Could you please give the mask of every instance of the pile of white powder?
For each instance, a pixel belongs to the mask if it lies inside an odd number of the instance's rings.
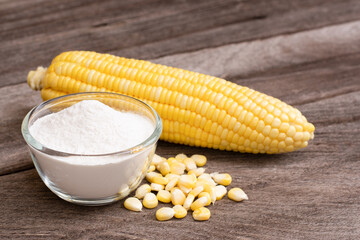
[[[63,152],[78,154],[101,154],[114,152],[124,150],[133,147],[147,139],[153,133],[155,126],[147,117],[131,112],[123,112],[117,111],[106,105],[96,100],[84,100],[61,111],[48,115],[36,120],[30,128],[30,133],[35,139],[48,148]]]

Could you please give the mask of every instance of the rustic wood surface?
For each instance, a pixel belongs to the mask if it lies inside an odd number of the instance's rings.
[[[216,0],[186,1],[158,1],[154,0],[118,1],[114,0],[90,1],[0,0],[0,9],[0,237],[4,239],[182,239],[360,239],[360,6],[360,0],[288,0],[224,1]],[[130,212],[123,208],[123,201],[100,207],[84,207],[65,202],[57,197],[44,185],[33,166],[20,130],[22,119],[31,108],[41,102],[40,93],[30,90],[26,83],[26,73],[40,65],[46,66],[61,51],[77,49],[111,53],[116,55],[150,60],[155,62],[219,76],[236,83],[247,86],[281,99],[298,108],[316,127],[315,138],[304,150],[280,155],[256,155],[197,148],[159,142],[157,153],[167,157],[183,152],[187,154],[202,153],[208,157],[207,171],[229,172],[233,177],[232,186],[242,187],[249,195],[250,201],[238,203],[225,199],[211,207],[212,217],[208,222],[195,222],[190,215],[182,220],[158,222],[154,218],[155,210],[144,210],[139,213]]]

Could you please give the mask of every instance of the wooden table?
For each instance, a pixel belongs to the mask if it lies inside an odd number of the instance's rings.
[[[0,4],[0,191],[0,239],[56,239],[60,238],[81,239],[315,239],[360,239],[360,39],[360,0],[299,0],[215,1],[211,0],[189,1],[118,1],[114,0],[88,1],[2,0]],[[208,222],[195,222],[190,215],[184,219],[161,222],[155,221],[155,210],[144,210],[138,214],[124,209],[122,201],[104,207],[84,207],[65,202],[57,197],[43,184],[33,166],[20,130],[22,119],[31,108],[41,102],[40,93],[30,90],[26,83],[27,72],[40,65],[47,66],[53,57],[63,51],[77,49],[111,53],[119,56],[132,57],[183,68],[217,76],[271,95],[299,108],[316,127],[315,139],[304,150],[280,155],[256,155],[190,147],[160,142],[157,150],[158,154],[169,157],[181,152],[188,154],[201,153],[208,157],[207,171],[229,172],[233,177],[232,186],[242,187],[249,195],[250,201],[236,203],[226,198],[211,207],[212,216]]]

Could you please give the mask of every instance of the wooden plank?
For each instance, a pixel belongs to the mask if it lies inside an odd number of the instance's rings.
[[[21,124],[23,119],[27,113],[29,111],[36,105],[42,102],[40,95],[35,93],[25,84],[18,85],[0,88],[0,132],[0,175],[34,167],[33,166],[26,145],[21,133]]]
[[[182,52],[189,51],[259,38],[264,38],[280,34],[289,33],[358,19],[358,13],[360,9],[360,2],[355,0],[339,1],[327,1],[325,5],[321,0],[294,1],[276,0],[270,1],[255,1],[196,2],[180,2],[176,5],[154,2],[145,2],[139,10],[136,4],[122,5],[114,1],[99,5],[91,4],[85,6],[79,1],[61,4],[50,3],[26,5],[17,12],[12,11],[15,7],[11,4],[6,4],[10,9],[4,8],[3,21],[0,21],[1,36],[0,57],[7,60],[0,67],[0,74],[4,80],[0,82],[0,86],[4,86],[23,82],[28,71],[39,65],[48,65],[52,58],[60,52],[73,49],[82,49],[113,53],[117,55],[147,59]],[[98,15],[101,20],[94,22],[93,15]],[[40,18],[34,16],[39,16],[39,12],[45,12]],[[327,16],[338,16],[331,19]]]
[[[235,44],[231,44],[218,47],[205,49],[188,53],[182,53],[151,60],[154,62],[190,70],[216,76],[220,76],[226,79],[236,77],[246,78],[247,76],[251,76],[255,73],[260,74],[268,69],[279,68],[307,63],[342,55],[356,53],[360,51],[360,44],[356,44],[360,39],[360,21],[356,21],[347,23],[306,31],[291,34]]]
[[[270,1],[266,1],[264,6],[257,6],[257,8],[265,8],[269,7],[270,12],[257,14],[245,21],[232,23],[227,25],[216,27],[180,36],[173,39],[162,39],[158,41],[118,50],[111,52],[114,54],[136,58],[140,57],[146,59],[157,58],[163,56],[172,55],[177,53],[194,51],[210,47],[215,47],[235,43],[267,38],[279,35],[285,35],[293,33],[356,20],[358,20],[357,14],[360,9],[356,4],[348,2],[337,2],[332,3],[328,2],[324,5],[312,1],[313,6],[288,6],[287,4],[295,3],[295,1],[288,1],[278,4],[285,7],[280,12],[273,13],[274,9],[266,5]],[[328,15],[335,16],[337,18],[329,18]],[[255,14],[255,8],[250,11]],[[348,9],[351,5],[352,9]]]

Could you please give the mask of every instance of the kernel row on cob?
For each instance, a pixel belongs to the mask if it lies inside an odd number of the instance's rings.
[[[30,71],[28,75],[28,84],[35,90],[41,89],[41,97],[45,100],[71,93],[104,91],[120,93],[134,97],[144,101],[154,108],[159,114],[163,122],[162,140],[193,146],[207,147],[216,149],[255,153],[275,153],[290,152],[307,146],[309,140],[314,137],[314,126],[296,109],[277,99],[248,88],[230,82],[219,78],[184,70],[156,64],[146,61],[118,57],[111,55],[85,51],[72,51],[62,53],[55,58],[47,69],[40,67],[35,71]]]
[[[165,203],[171,203],[173,207],[165,207],[161,208],[156,211],[156,219],[160,221],[170,220],[172,218],[184,218],[189,210],[193,211],[193,219],[199,221],[204,221],[209,219],[211,214],[207,206],[220,200],[226,195],[227,191],[226,186],[230,185],[232,179],[230,175],[226,173],[222,174],[216,172],[211,174],[205,173],[205,168],[203,168],[207,160],[205,156],[201,155],[195,155],[188,157],[184,154],[179,154],[174,157],[164,158],[154,154],[151,164],[145,179],[151,184],[144,184],[137,188],[135,196],[127,198],[124,202],[124,207],[129,210],[134,211],[141,211],[143,206],[150,209],[157,207],[159,201]],[[228,198],[238,202],[249,199],[242,189],[238,188],[232,188],[228,193]],[[156,196],[153,192],[157,192]]]

